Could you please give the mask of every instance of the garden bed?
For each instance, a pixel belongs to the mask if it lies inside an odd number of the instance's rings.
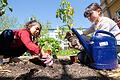
[[[83,79],[88,80],[109,80],[110,78],[105,75],[100,73],[96,70],[90,68],[84,65],[82,65],[78,63],[70,63],[72,62],[68,59],[64,59],[66,58],[62,59],[62,58],[56,59],[55,58],[54,63],[52,67],[49,67],[44,65],[40,65],[40,62],[34,62],[37,61],[37,58],[31,58],[27,57],[26,59],[21,57],[22,61],[15,63],[7,63],[3,65],[1,70],[0,71],[0,80],[79,80]]]

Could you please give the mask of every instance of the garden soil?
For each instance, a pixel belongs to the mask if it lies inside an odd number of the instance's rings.
[[[55,58],[54,63],[51,67],[47,67],[49,66],[43,64],[38,58],[35,57],[30,59],[27,58],[27,60],[25,59],[23,59],[18,62],[17,62],[6,63],[0,67],[2,67],[0,70],[0,80],[110,80],[119,79],[118,77],[116,78],[112,78],[111,76],[111,78],[105,75],[105,71],[102,75],[102,72],[99,71],[101,71],[90,68],[87,66],[83,65],[79,63],[73,63],[68,59],[56,59]]]

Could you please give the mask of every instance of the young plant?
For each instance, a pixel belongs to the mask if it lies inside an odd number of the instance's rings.
[[[54,56],[56,56],[56,54],[59,50],[60,46],[60,43],[56,40],[53,38],[47,37],[43,37],[45,38],[39,38],[38,41],[41,46],[42,46],[44,51],[51,51],[51,55]]]
[[[71,4],[69,4],[71,3],[65,0],[61,0],[60,5],[60,9],[59,7],[56,11],[56,18],[60,18],[58,19],[62,20],[63,23],[66,23],[66,26],[70,26],[69,27],[73,26],[73,18],[72,18],[74,14],[74,8],[72,8]]]

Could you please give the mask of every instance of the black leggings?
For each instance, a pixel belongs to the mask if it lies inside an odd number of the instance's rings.
[[[25,46],[16,47],[18,48],[15,49],[11,49],[10,46],[12,42],[14,39],[14,35],[12,30],[8,29],[4,30],[0,35],[0,55],[4,55],[6,57],[17,57],[22,55],[22,53],[23,55],[25,51],[26,53],[27,49]]]
[[[0,35],[0,54],[2,55],[6,55],[12,52],[9,51],[11,51],[10,49],[10,45],[14,38],[13,31],[9,29],[7,29],[3,31]]]
[[[10,44],[14,38],[13,31],[9,29],[7,29],[3,31],[0,35],[0,44],[4,47],[9,47]]]

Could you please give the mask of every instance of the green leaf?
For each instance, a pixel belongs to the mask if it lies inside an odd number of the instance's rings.
[[[5,10],[1,10],[0,12],[0,16],[3,16],[1,15],[5,14]]]
[[[2,0],[2,2],[7,3],[7,0]]]
[[[8,0],[3,0],[1,1],[4,7],[5,6],[8,4],[7,1]]]

